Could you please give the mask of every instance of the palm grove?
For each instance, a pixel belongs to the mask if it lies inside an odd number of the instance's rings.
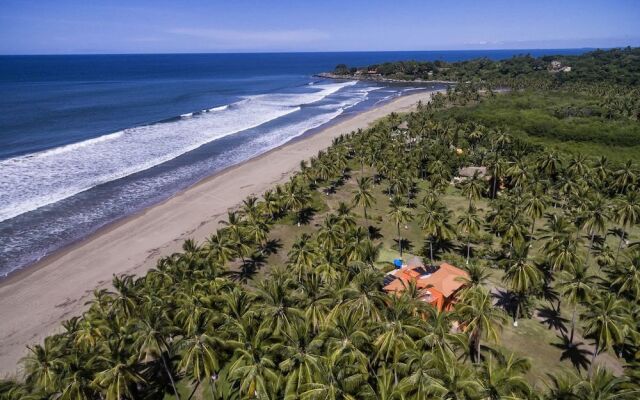
[[[41,345],[32,346],[23,361],[24,379],[0,382],[0,399],[135,399],[139,398],[284,399],[589,399],[638,398],[640,248],[629,240],[640,221],[637,166],[546,149],[510,134],[502,128],[438,117],[442,110],[476,104],[492,93],[461,85],[408,115],[390,115],[369,129],[344,135],[307,163],[288,182],[264,193],[260,199],[249,197],[206,242],[185,241],[182,252],[164,258],[143,277],[114,277],[112,290],[98,290],[83,316],[64,322],[62,333],[48,337]],[[551,311],[568,317],[566,327],[557,327],[569,349],[578,349],[577,338],[588,343],[584,361],[566,373],[530,378],[531,360],[501,347],[502,331],[522,321],[537,320],[539,304],[548,304]],[[398,253],[417,252],[429,263],[445,259],[469,270],[469,278],[452,312],[441,312],[420,300],[421,291],[411,284],[399,295],[382,291],[384,273],[389,267],[379,259],[390,243]],[[454,187],[450,184],[460,166],[486,165],[487,178],[477,174]],[[407,223],[418,227],[423,244],[417,249],[405,236]],[[297,236],[290,245],[282,246],[273,234],[283,230]],[[598,360],[606,356],[625,366],[623,371],[611,371]],[[447,199],[454,193],[464,210],[453,211]],[[388,223],[391,238],[382,237]],[[396,129],[405,120],[409,129]]]

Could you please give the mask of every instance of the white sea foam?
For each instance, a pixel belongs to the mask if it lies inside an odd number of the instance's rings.
[[[230,106],[224,106],[211,109],[219,112],[199,114],[169,122],[137,127],[41,152],[0,161],[0,221],[5,220],[74,195],[91,188],[147,169],[175,158],[219,138],[261,125],[267,122],[299,110],[302,105],[316,102],[356,82],[346,82],[313,86],[318,90],[311,93],[281,94],[270,94],[250,96]]]
[[[223,111],[229,108],[229,105],[221,105],[223,106],[215,107],[211,108],[203,111],[207,112]]]

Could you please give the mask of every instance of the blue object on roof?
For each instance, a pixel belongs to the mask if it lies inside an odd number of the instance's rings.
[[[402,259],[394,259],[394,264],[396,267],[397,268],[401,268],[403,264],[403,263]]]

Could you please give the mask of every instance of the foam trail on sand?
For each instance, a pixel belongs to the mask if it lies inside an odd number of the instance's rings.
[[[319,101],[356,82],[314,85],[314,91],[309,93],[279,93],[249,96],[234,104],[210,109],[217,112],[197,114],[162,123],[136,127],[77,143],[41,152],[0,161],[0,222],[21,214],[64,199],[94,187],[150,168],[175,158],[214,140],[261,125],[299,110],[301,106]]]

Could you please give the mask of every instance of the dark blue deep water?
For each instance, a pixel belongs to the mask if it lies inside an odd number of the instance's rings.
[[[111,222],[165,199],[199,180],[224,168],[253,157],[352,113],[359,112],[415,88],[407,86],[385,86],[360,82],[332,82],[314,78],[312,74],[333,69],[339,62],[357,66],[405,59],[455,61],[481,57],[500,59],[527,53],[536,56],[548,54],[578,54],[587,50],[531,50],[241,54],[123,55],[0,56],[0,219],[0,277],[31,263]]]

